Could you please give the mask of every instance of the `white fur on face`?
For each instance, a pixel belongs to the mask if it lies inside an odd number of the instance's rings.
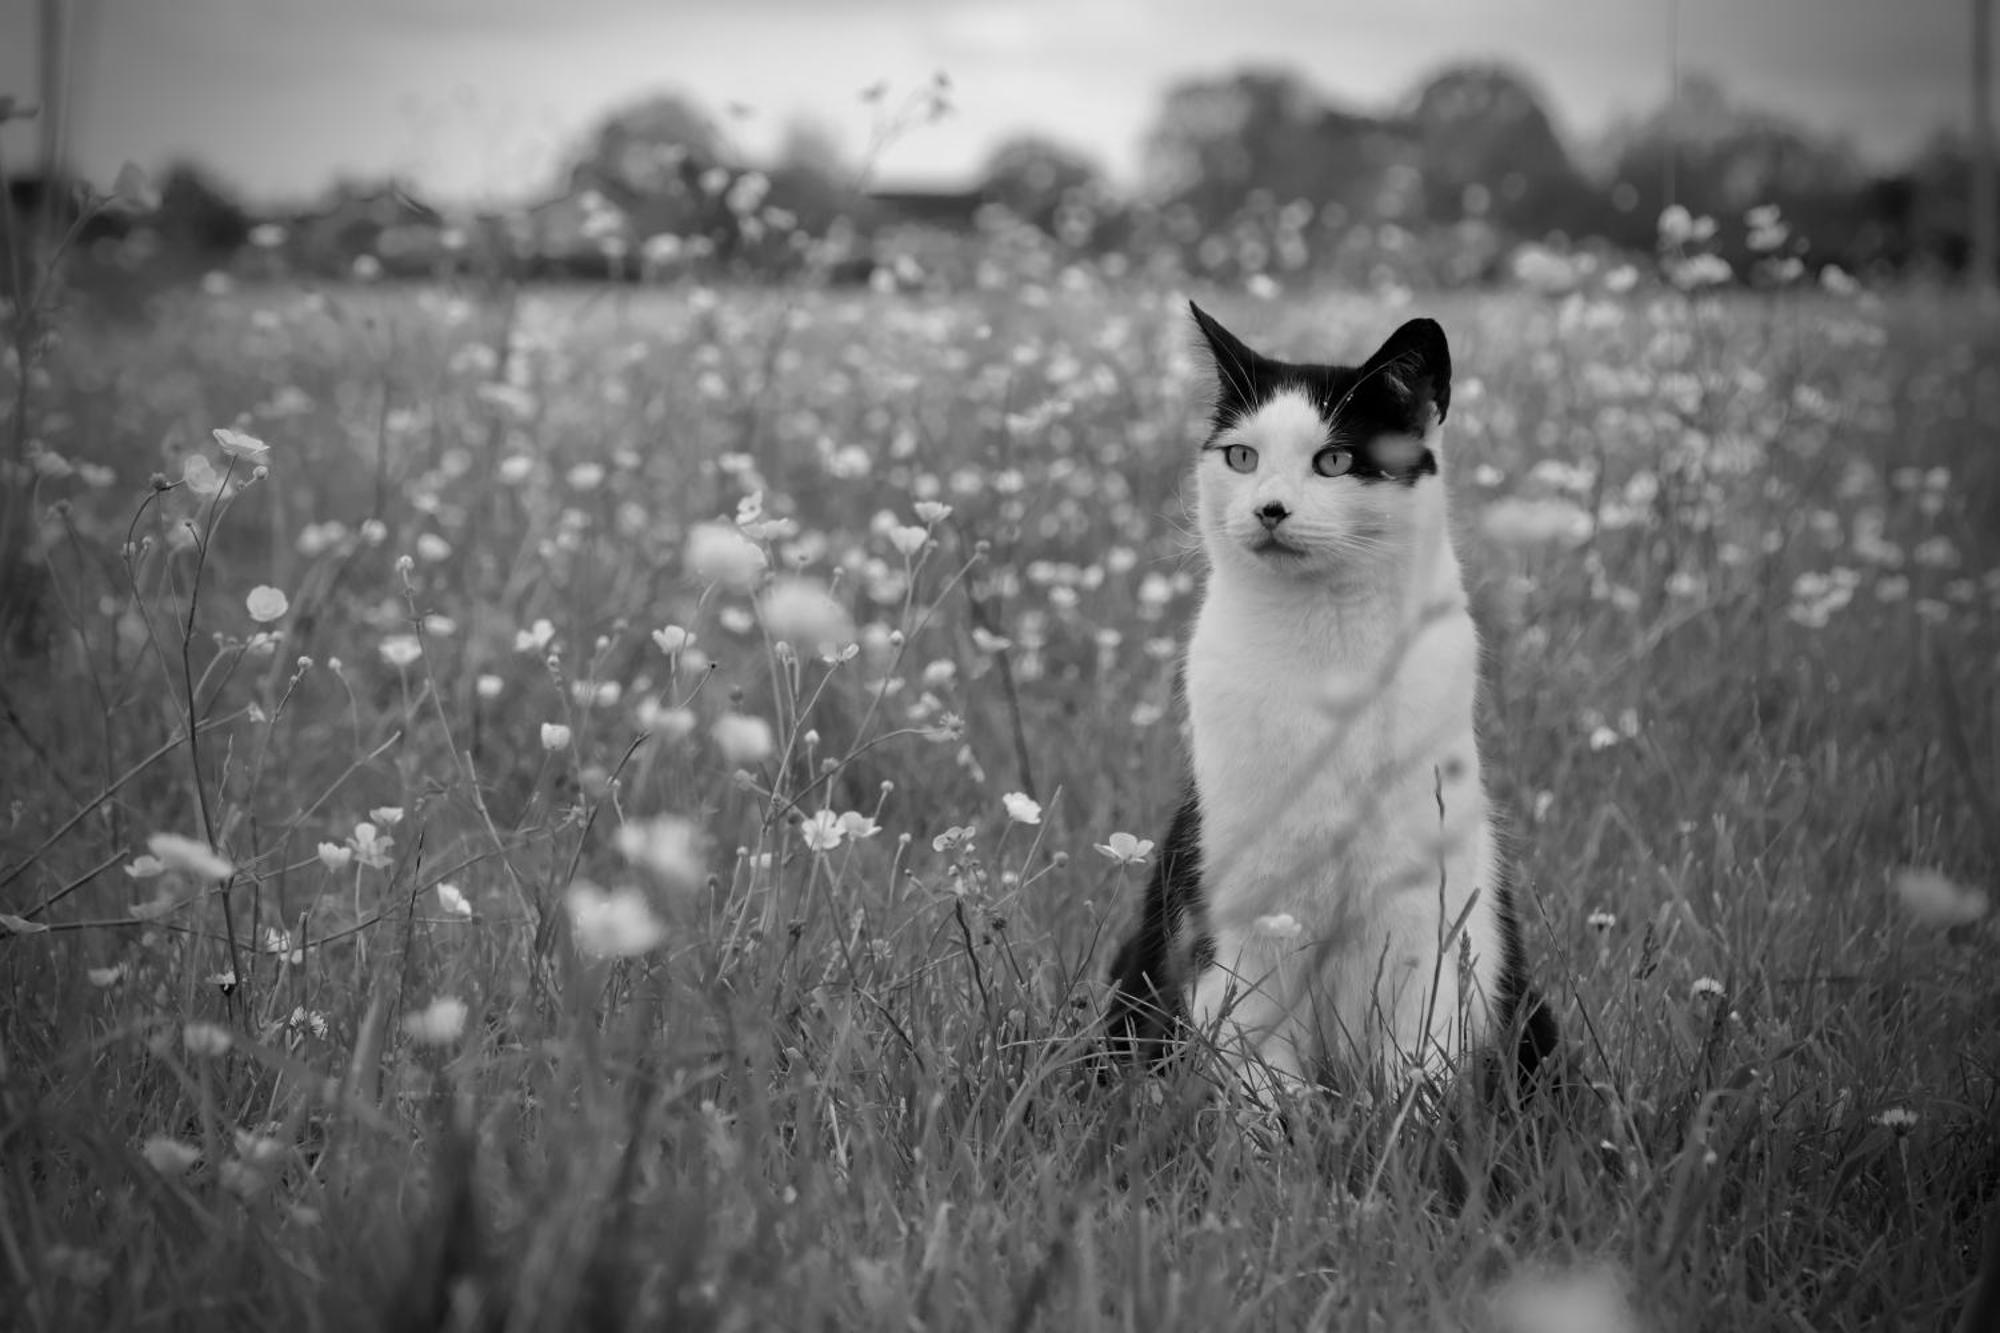
[[[1314,457],[1331,443],[1326,422],[1303,391],[1287,389],[1220,434],[1202,457],[1197,473],[1199,525],[1211,559],[1260,568],[1276,574],[1318,577],[1405,557],[1414,513],[1442,489],[1423,477],[1415,487],[1365,482],[1351,476],[1322,477],[1313,470]],[[1256,450],[1257,464],[1245,474],[1230,469],[1223,455],[1232,443]],[[1275,500],[1290,513],[1273,531],[1259,519],[1259,511]]]

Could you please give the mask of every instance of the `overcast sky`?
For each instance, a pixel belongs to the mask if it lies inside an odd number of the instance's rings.
[[[902,135],[879,159],[878,180],[961,182],[1000,137],[1029,128],[1072,142],[1130,180],[1143,131],[1172,80],[1254,62],[1291,65],[1336,100],[1384,108],[1444,61],[1498,56],[1537,78],[1560,125],[1575,143],[1664,100],[1673,64],[1718,75],[1740,98],[1846,135],[1873,161],[1888,161],[1967,114],[1969,0],[1405,0],[1349,5],[1335,0],[603,0],[72,0],[73,159],[85,173],[106,181],[126,159],[153,168],[178,155],[200,159],[253,199],[295,199],[319,192],[337,175],[400,175],[419,192],[454,201],[500,201],[544,191],[559,159],[607,109],[658,90],[684,90],[724,119],[735,142],[752,151],[770,147],[792,119],[822,120],[853,153],[867,144],[871,113],[856,94],[875,82],[915,90],[941,69],[952,79],[957,113],[943,124]],[[34,98],[37,0],[0,0],[0,93]],[[9,164],[21,163],[34,141],[16,125],[3,138]]]

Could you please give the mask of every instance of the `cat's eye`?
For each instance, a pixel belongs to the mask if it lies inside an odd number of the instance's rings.
[[[1313,469],[1316,474],[1325,477],[1336,477],[1347,473],[1353,465],[1353,454],[1348,450],[1337,447],[1328,447],[1319,451],[1312,460]]]
[[[1257,465],[1258,457],[1256,450],[1244,444],[1230,444],[1223,449],[1223,457],[1226,464],[1233,470],[1240,473],[1251,472]]]

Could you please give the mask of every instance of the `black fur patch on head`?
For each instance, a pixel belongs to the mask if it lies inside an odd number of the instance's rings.
[[[1451,363],[1447,338],[1436,321],[1420,317],[1403,324],[1364,364],[1353,366],[1290,363],[1268,358],[1248,347],[1192,301],[1190,310],[1214,361],[1219,386],[1210,423],[1216,434],[1243,419],[1279,393],[1297,390],[1316,406],[1329,431],[1329,442],[1353,450],[1352,477],[1363,482],[1392,482],[1413,486],[1418,478],[1437,474],[1437,457],[1422,441],[1447,413],[1450,395]]]

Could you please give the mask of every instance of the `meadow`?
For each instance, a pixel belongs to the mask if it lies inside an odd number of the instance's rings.
[[[585,292],[220,283],[161,297],[142,321],[76,318],[5,380],[31,504],[35,616],[4,646],[0,900],[0,1300],[17,1328],[1554,1329],[1552,1304],[1615,1300],[1651,1330],[1942,1328],[1965,1300],[2000,1177],[2000,979],[1985,887],[2000,869],[2000,326],[1951,294],[1793,291],[1692,296],[1642,278],[1574,292],[1195,294],[1259,347],[1299,357],[1358,357],[1415,312],[1445,324],[1457,369],[1445,456],[1486,655],[1485,766],[1511,822],[1535,968],[1565,1030],[1573,1076],[1562,1094],[1432,1116],[1399,1097],[1312,1100],[1274,1133],[1191,1066],[1103,1079],[1092,1057],[1103,975],[1180,790],[1174,660],[1201,572],[1181,489],[1209,392],[1181,294],[1072,270],[958,293],[668,288]]]

